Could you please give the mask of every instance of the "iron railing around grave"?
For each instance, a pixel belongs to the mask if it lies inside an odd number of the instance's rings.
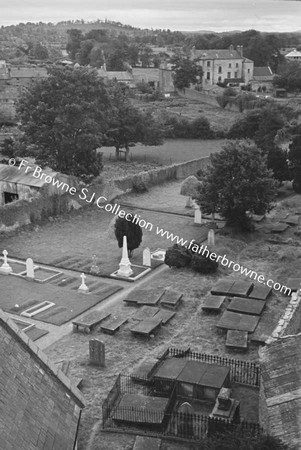
[[[205,362],[211,364],[215,364],[228,367],[230,368],[230,381],[246,385],[255,386],[260,387],[260,366],[257,364],[252,362],[223,357],[217,355],[213,355],[195,352],[190,350],[185,351],[175,348],[169,348],[168,353],[166,352],[161,356],[160,361],[164,361],[167,357],[176,357],[183,358],[189,360],[193,360]]]

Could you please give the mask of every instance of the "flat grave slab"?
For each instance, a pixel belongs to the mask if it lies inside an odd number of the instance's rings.
[[[109,321],[104,324],[101,325],[101,331],[105,332],[103,333],[114,335],[118,330],[119,332],[120,327],[128,321],[128,319],[123,316],[113,316]]]
[[[101,311],[94,311],[87,314],[81,318],[77,319],[72,322],[73,326],[73,331],[79,331],[79,329],[83,329],[83,331],[88,333],[92,331],[92,329],[106,319],[112,314],[107,312]]]
[[[234,350],[238,349],[241,350],[246,350],[248,346],[248,332],[246,331],[230,330],[228,330],[227,334],[226,343],[226,347],[230,348]]]
[[[274,224],[269,227],[269,231],[272,233],[282,233],[288,229],[289,227],[289,225],[285,223],[278,223]]]
[[[135,442],[134,445],[133,450],[160,450],[161,448],[161,439],[157,438],[150,437],[144,436],[136,436]]]
[[[288,224],[293,226],[298,225],[299,221],[299,215],[291,215],[291,214],[286,217],[287,218],[281,219],[281,222],[284,222]]]
[[[132,317],[133,320],[137,320],[141,321],[146,319],[150,319],[154,317],[159,311],[159,308],[150,306],[144,306],[140,308],[139,308],[138,312]]]
[[[211,295],[205,299],[203,305],[202,304],[202,308],[204,311],[213,312],[220,312],[221,310],[221,308],[227,296]]]
[[[287,281],[287,287],[289,287],[292,291],[296,291],[300,289],[301,287],[301,278],[289,278]]]
[[[162,297],[161,298],[161,305],[167,308],[176,309],[179,305],[183,298],[183,294],[175,290],[170,289],[166,289],[163,293]]]
[[[261,317],[252,315],[242,314],[230,311],[225,311],[221,318],[216,326],[221,329],[229,329],[241,331],[254,332],[259,321]]]
[[[248,298],[250,298],[258,300],[267,300],[268,297],[272,291],[272,288],[262,284],[255,284],[252,290],[248,295]],[[301,283],[301,279],[300,277],[300,281]]]
[[[142,423],[161,424],[164,418],[166,409],[169,402],[169,398],[147,396],[140,394],[134,394],[126,393],[122,395],[119,403],[112,416],[114,420],[126,422]],[[136,412],[138,408],[139,413]]]
[[[236,280],[238,281],[235,281],[229,290],[228,293],[229,296],[246,297],[247,297],[250,292],[251,292],[253,287],[253,283],[252,282],[244,281]]]
[[[249,299],[247,298],[240,298],[234,297],[231,301],[227,308],[228,311],[232,311],[244,314],[258,315],[262,315],[261,314],[265,306],[265,301]]]
[[[175,315],[177,313],[174,311],[170,311],[162,309],[161,308],[155,316],[155,318],[161,320],[163,325],[167,324]]]
[[[161,327],[161,323],[162,325],[161,319],[158,319],[155,317],[151,319],[146,319],[133,326],[130,330],[134,335],[151,336],[149,335],[155,334]]]
[[[147,380],[150,378],[153,371],[154,367],[157,362],[156,360],[146,360],[141,363],[137,368],[133,370],[131,376],[134,380],[138,380],[142,381]]]
[[[211,288],[211,293],[212,295],[227,296],[230,290],[234,283],[234,280],[230,280],[222,279],[216,285]]]
[[[164,360],[158,367],[158,368],[153,375],[153,378],[157,379],[161,378],[174,380],[178,377],[185,366],[187,362],[188,361],[182,358],[173,358],[175,357]]]
[[[127,297],[123,300],[127,305],[132,306],[136,306],[145,304],[146,305],[155,306],[159,301],[163,293],[163,292],[160,293],[157,291],[152,290],[148,289],[137,289],[128,294]]]

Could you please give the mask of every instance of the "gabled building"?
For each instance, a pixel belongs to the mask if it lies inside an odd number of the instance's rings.
[[[297,49],[293,49],[293,50],[285,55],[285,58],[289,61],[294,61],[301,62],[301,52],[296,50]]]
[[[251,81],[252,87],[253,89],[257,89],[264,86],[268,88],[271,88],[274,77],[275,76],[269,66],[265,66],[261,67],[254,67],[253,78],[252,83]]]
[[[198,50],[193,48],[191,52],[191,59],[196,61],[203,69],[203,85],[213,85],[218,83],[247,84],[252,80],[253,76],[254,62],[248,59],[243,56],[243,46],[238,46],[235,50],[232,44],[228,49],[218,49]]]
[[[81,414],[84,404],[84,399],[80,392],[70,381],[46,356],[17,326],[4,312],[0,310],[0,425],[0,450],[76,450],[77,444],[77,436]]]

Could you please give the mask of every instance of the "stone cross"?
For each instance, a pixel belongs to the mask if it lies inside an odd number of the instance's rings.
[[[78,292],[83,293],[89,293],[89,289],[86,285],[85,282],[86,276],[83,272],[80,276],[80,277],[82,281],[80,287],[78,288]]]
[[[195,205],[194,216],[194,223],[200,225],[198,224],[202,224],[202,214],[199,206],[197,205]]]
[[[97,259],[96,255],[93,255],[92,260],[92,265],[90,271],[90,272],[94,274],[98,274],[99,272],[99,267],[97,265]]]
[[[210,229],[208,232],[208,245],[214,246],[215,244],[215,233],[214,229]]]
[[[105,366],[105,344],[101,341],[97,339],[91,339],[89,342],[89,355],[90,363],[94,365],[101,366]]]
[[[31,258],[27,258],[26,263],[26,276],[29,278],[33,279],[35,278],[34,271],[34,267],[33,260]]]
[[[143,252],[143,264],[144,266],[148,266],[151,267],[151,253],[149,248],[147,246]]]
[[[7,257],[8,253],[5,249],[3,252],[3,261],[4,261],[1,267],[0,268],[0,272],[4,274],[8,274],[12,272],[12,268],[9,265],[7,261]]]
[[[131,270],[131,265],[130,261],[128,257],[127,238],[125,234],[123,237],[122,257],[119,265],[119,269],[117,273],[120,276],[126,277],[130,277],[133,273],[132,268]]]

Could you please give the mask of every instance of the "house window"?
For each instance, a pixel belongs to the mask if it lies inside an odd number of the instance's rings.
[[[237,70],[234,74],[234,77],[237,78],[238,78],[238,74]]]
[[[232,63],[229,63],[229,68],[232,68]]]
[[[250,69],[248,69],[248,75],[250,73]]]
[[[230,79],[231,77],[231,72],[228,72],[227,74],[227,78]]]
[[[223,67],[219,66],[218,71],[218,73],[222,73],[222,68]]]
[[[221,82],[222,81],[222,77],[220,75],[218,78],[218,82]]]
[[[16,200],[18,200],[19,197],[18,194],[8,192],[4,192],[4,202],[5,204],[10,203]]]
[[[207,67],[210,67],[210,61],[207,61]]]
[[[210,80],[210,72],[207,72],[206,77],[207,80]]]
[[[236,68],[240,67],[239,66],[238,62],[237,64],[236,62]]]

